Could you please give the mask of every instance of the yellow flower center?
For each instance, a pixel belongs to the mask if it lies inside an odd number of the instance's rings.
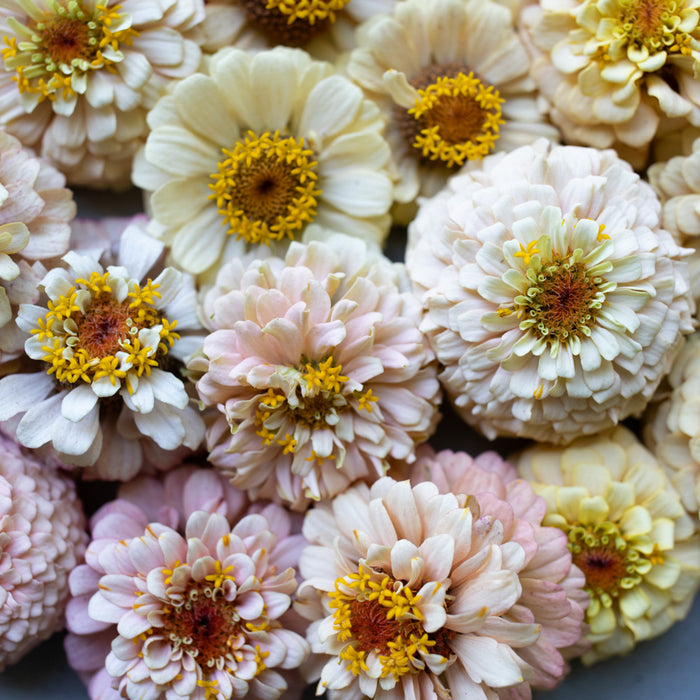
[[[15,79],[21,92],[38,94],[40,100],[46,99],[55,100],[59,94],[67,97],[76,93],[75,81],[89,71],[105,68],[114,71],[114,64],[124,59],[119,48],[121,44],[130,45],[138,33],[130,27],[131,20],[129,15],[120,13],[121,5],[97,4],[93,10],[86,9],[76,0],[60,3],[56,0],[48,0],[51,11],[35,6],[31,0],[24,4],[31,6],[31,18],[25,26],[11,16],[6,23],[18,36],[4,36],[5,47],[2,52],[6,69],[16,71]]]
[[[132,281],[125,299],[121,301],[116,297],[116,287],[108,272],[101,274],[92,272],[89,280],[77,279],[74,285],[67,293],[48,303],[48,310],[44,317],[39,317],[31,334],[46,342],[41,348],[47,353],[42,359],[48,364],[47,373],[54,374],[59,382],[73,384],[83,381],[90,383],[105,376],[109,377],[112,383],[127,376],[126,365],[139,376],[143,374],[149,375],[152,367],[158,366],[179,336],[174,330],[177,324],[160,315],[153,305],[155,298],[160,296],[157,285],[148,280],[143,287]],[[138,336],[140,329],[158,328],[158,347],[142,346]],[[122,353],[121,360],[116,353]]]
[[[246,12],[248,20],[268,36],[273,43],[291,46],[302,46],[336,20],[336,13],[342,11],[350,0],[243,0],[242,4]]]
[[[501,119],[501,105],[503,101],[493,86],[486,86],[471,72],[467,73],[460,71],[454,76],[443,75],[423,89],[418,89],[419,96],[414,107],[406,112],[417,122],[418,132],[412,144],[420,152],[422,157],[431,161],[438,161],[449,167],[462,166],[466,160],[479,160],[493,149],[499,134],[499,126],[505,122]]]
[[[218,172],[211,175],[214,182],[209,186],[213,191],[209,198],[216,200],[218,211],[223,218],[222,224],[228,227],[228,234],[235,235],[252,244],[265,243],[286,238],[292,239],[316,216],[317,198],[321,193],[317,186],[316,162],[313,158],[313,151],[305,148],[303,139],[298,140],[292,137],[282,138],[277,131],[272,135],[267,132],[259,136],[250,131],[243,141],[237,143],[232,150],[222,149],[223,158],[218,164]]]
[[[620,10],[618,36],[623,37],[631,44],[637,46],[644,46],[651,52],[668,50],[678,52],[689,52],[687,45],[691,39],[684,30],[686,26],[686,22],[681,26],[682,14],[685,4],[682,0],[620,0]]]
[[[333,624],[338,641],[346,645],[339,654],[341,660],[347,661],[347,669],[355,676],[368,671],[367,656],[374,651],[382,666],[381,677],[392,676],[396,680],[407,673],[418,673],[425,667],[420,655],[431,654],[449,655],[448,641],[452,633],[448,630],[440,630],[431,634],[426,633],[421,624],[423,616],[418,607],[420,599],[409,587],[387,575],[360,564],[357,572],[335,579],[335,590],[329,593],[329,606],[333,611]]]

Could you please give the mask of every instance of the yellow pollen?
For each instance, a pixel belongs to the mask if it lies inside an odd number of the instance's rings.
[[[267,0],[266,9],[276,9],[282,14],[288,17],[287,24],[291,24],[298,20],[300,20],[312,25],[321,20],[336,21],[335,12],[341,11],[350,0]]]
[[[520,251],[514,253],[514,257],[522,257],[525,265],[529,265],[531,260],[532,256],[541,252],[536,246],[538,241],[533,240],[528,243],[526,248],[519,242],[520,247]]]
[[[278,131],[273,134],[266,132],[259,136],[249,131],[244,140],[237,142],[232,150],[222,149],[223,158],[218,164],[218,172],[209,176],[215,181],[208,186],[214,191],[208,198],[216,200],[218,213],[223,217],[222,225],[228,226],[227,233],[242,238],[249,243],[255,244],[293,238],[316,217],[317,198],[322,192],[316,187],[318,178],[312,150],[304,147],[304,141],[292,137],[282,138]]]
[[[422,127],[412,146],[420,151],[423,157],[435,161],[441,161],[449,167],[463,165],[466,160],[480,160],[492,150],[499,135],[499,128],[504,122],[501,118],[501,105],[504,101],[493,86],[487,87],[471,73],[460,72],[454,77],[442,76],[426,88],[418,90],[415,106],[407,111]]]
[[[335,365],[332,355],[315,367],[310,363],[306,363],[306,371],[303,377],[306,381],[308,390],[315,388],[324,391],[338,393],[341,389],[341,385],[347,382],[349,378],[340,374],[342,367],[341,365]]]
[[[358,397],[358,406],[359,410],[364,409],[371,413],[372,411],[372,403],[378,402],[378,397],[373,395],[372,389],[370,388],[363,394]]]
[[[234,566],[230,565],[222,569],[222,565],[220,561],[216,559],[215,564],[215,574],[210,574],[205,576],[205,580],[212,582],[215,588],[220,588],[225,580],[230,580],[235,583],[235,576],[230,573],[234,568]]]

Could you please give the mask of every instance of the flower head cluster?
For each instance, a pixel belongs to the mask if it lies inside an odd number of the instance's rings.
[[[395,195],[397,202],[411,204],[420,195],[433,195],[444,186],[448,176],[468,161],[479,160],[493,151],[509,150],[542,136],[557,140],[557,130],[544,122],[536,104],[534,86],[528,76],[530,60],[516,32],[509,12],[495,2],[479,0],[408,0],[396,4],[393,15],[375,17],[361,26],[357,35],[358,46],[351,55],[347,73],[379,104],[388,123],[387,138],[392,148],[393,164],[397,180]]]
[[[448,189],[425,203],[410,228],[406,267],[427,310],[422,329],[427,333],[443,368],[441,379],[461,415],[491,438],[502,433],[560,443],[608,427],[630,414],[641,412],[670,366],[686,333],[692,330],[691,315],[695,307],[690,294],[687,267],[681,258],[685,253],[659,224],[659,204],[650,187],[611,151],[554,146],[542,141],[507,154],[491,156],[452,180]]]
[[[132,158],[146,135],[146,112],[173,79],[183,78],[196,70],[201,59],[200,48],[185,34],[204,18],[202,3],[178,0],[164,4],[156,0],[106,0],[101,3],[94,0],[28,0],[20,3],[6,3],[0,10],[0,28],[4,41],[2,56],[5,71],[0,72],[0,91],[4,96],[0,110],[0,123],[23,142],[36,148],[66,174],[70,183],[106,187],[128,187]]]
[[[582,657],[585,663],[629,651],[638,641],[658,635],[687,614],[700,579],[700,540],[674,489],[657,461],[626,428],[618,427],[606,434],[580,439],[567,448],[537,446],[527,450],[514,461],[521,475],[532,483],[534,491],[545,499],[548,508],[544,523],[561,529],[566,533],[573,560],[585,575],[590,602],[586,615],[593,649]]]
[[[196,386],[206,406],[217,406],[221,415],[210,426],[207,437],[210,461],[229,475],[235,485],[249,491],[252,497],[280,497],[299,506],[306,505],[304,498],[320,499],[340,492],[358,478],[375,479],[385,473],[387,457],[412,460],[415,444],[426,440],[436,426],[439,389],[431,353],[418,329],[421,311],[413,296],[398,289],[398,269],[377,253],[371,257],[362,241],[339,235],[325,242],[293,243],[284,261],[274,258],[248,263],[236,259],[221,269],[219,286],[209,293],[204,315],[216,329],[204,340],[204,358],[194,358],[190,368],[204,373]]]
[[[168,473],[161,482],[145,477],[122,487],[119,499],[104,506],[91,518],[92,536],[84,565],[76,568],[70,578],[73,597],[66,612],[70,633],[65,645],[71,665],[86,677],[92,698],[186,697],[195,700],[223,700],[242,697],[278,698],[288,686],[278,670],[297,668],[307,654],[305,640],[285,626],[284,617],[297,586],[294,567],[304,542],[302,535],[292,535],[290,518],[280,506],[268,505],[256,513],[247,509],[245,499],[211,471],[184,467]],[[149,496],[162,500],[156,504]]]
[[[387,170],[389,149],[381,134],[383,124],[379,111],[348,79],[336,74],[332,65],[314,61],[304,51],[280,47],[253,55],[240,50],[222,50],[211,58],[208,75],[198,74],[181,82],[170,94],[162,98],[148,117],[151,129],[142,158],[137,159],[133,176],[135,183],[150,192],[150,206],[155,220],[150,230],[172,246],[171,254],[176,263],[194,274],[213,269],[248,244],[272,245],[281,253],[291,240],[299,238],[310,222],[378,243],[388,231],[392,184]]]
[[[62,627],[65,607],[69,595],[68,576],[81,561],[87,542],[83,513],[73,485],[68,478],[43,464],[0,433],[0,669],[15,662],[32,648]]]
[[[202,340],[191,332],[198,330],[192,281],[173,268],[166,268],[154,278],[143,279],[161,255],[162,245],[133,224],[122,233],[118,266],[111,265],[104,269],[95,256],[69,252],[63,259],[68,268],[55,267],[40,282],[48,299],[46,306],[23,304],[17,323],[26,332],[25,353],[40,364],[38,372],[12,374],[0,380],[0,416],[3,420],[23,414],[17,426],[17,440],[34,449],[50,442],[63,460],[83,466],[96,465],[99,475],[127,479],[141,467],[142,455],[137,440],[145,436],[167,451],[181,446],[197,448],[203,435],[203,421],[189,405],[190,399],[171,360],[185,361]],[[125,453],[123,441],[135,441]],[[112,440],[116,429],[120,442]]]
[[[642,168],[645,164],[647,148],[656,135],[691,124],[700,125],[700,105],[696,84],[700,61],[700,2],[692,0],[582,0],[573,3],[566,0],[554,0],[545,4],[537,4],[523,9],[523,23],[538,54],[533,64],[532,74],[541,92],[551,104],[550,115],[568,142],[605,148],[614,146]]]
[[[300,588],[296,610],[313,621],[306,634],[313,652],[326,656],[317,691],[329,690],[331,698],[358,697],[360,693],[383,700],[404,698],[471,697],[529,696],[529,680],[543,683],[548,673],[564,667],[557,650],[543,640],[546,654],[535,645],[548,634],[546,604],[562,625],[562,643],[578,641],[582,611],[576,600],[576,572],[570,575],[571,561],[563,537],[547,537],[547,529],[532,525],[537,520],[538,500],[523,490],[519,505],[511,506],[493,494],[485,497],[486,510],[480,510],[478,499],[441,491],[429,480],[414,486],[385,477],[370,487],[359,483],[330,502],[323,502],[307,513],[302,531],[312,544],[303,551],[299,567],[305,581]],[[552,584],[536,585],[537,559],[554,574]],[[540,605],[524,594],[527,588],[544,592]]]
[[[12,136],[0,130],[0,363],[21,353],[24,337],[13,321],[20,304],[36,302],[38,298],[37,285],[41,276],[32,267],[35,262],[59,256],[67,252],[70,232],[69,222],[74,217],[76,208],[70,191],[64,187],[65,178],[46,162],[35,157]]]

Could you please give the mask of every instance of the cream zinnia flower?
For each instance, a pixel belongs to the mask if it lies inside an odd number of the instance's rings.
[[[700,540],[674,489],[656,460],[627,428],[619,427],[595,437],[580,439],[567,448],[539,446],[528,449],[513,461],[522,476],[530,481],[535,491],[545,499],[547,508],[544,524],[560,528],[566,533],[574,562],[584,573],[590,600],[586,615],[593,649],[583,657],[584,664],[629,651],[637,642],[660,634],[687,614],[700,579]]]
[[[250,263],[247,267],[237,258],[222,269],[219,297],[207,304],[214,331],[204,340],[204,358],[194,358],[189,368],[205,373],[196,385],[204,405],[217,407],[221,415],[210,424],[207,436],[210,461],[230,477],[234,485],[247,490],[252,497],[282,498],[300,508],[309,505],[305,498],[325,498],[340,492],[357,479],[375,479],[384,474],[388,457],[412,461],[415,444],[426,440],[434,431],[438,417],[439,389],[432,355],[417,327],[420,320],[420,308],[411,294],[398,290],[399,266],[393,266],[379,254],[369,257],[363,242],[338,235],[327,242],[293,243],[284,261],[274,258]]]
[[[347,70],[349,74],[379,105],[388,124],[387,137],[391,145],[396,179],[395,199],[401,203],[413,203],[418,195],[431,196],[444,186],[447,177],[466,162],[480,159],[494,150],[509,150],[544,136],[557,140],[557,129],[544,123],[536,103],[534,85],[529,77],[529,58],[515,31],[510,12],[490,0],[408,0],[397,4],[393,15],[374,18],[357,30],[358,48],[353,51]]]
[[[65,606],[69,594],[68,575],[82,560],[87,542],[84,518],[73,484],[68,478],[24,451],[0,433],[0,551],[2,555],[0,570],[0,670],[19,659],[33,647],[63,627]]]
[[[325,659],[316,693],[328,692],[331,698],[359,698],[361,694],[381,700],[452,698],[530,697],[527,682],[540,671],[545,658],[535,646],[542,633],[536,611],[523,598],[526,562],[536,549],[533,538],[511,538],[513,511],[506,503],[497,508],[509,520],[505,523],[482,512],[474,498],[439,493],[437,485],[426,481],[415,486],[384,477],[370,488],[359,483],[330,502],[320,503],[307,513],[302,531],[311,544],[301,554],[300,569],[303,578],[296,604],[297,611],[313,621],[306,634],[313,652]],[[556,577],[571,560],[562,541],[550,561]],[[567,608],[565,600],[553,607]]]
[[[598,431],[643,410],[681,346],[683,334],[692,331],[691,315],[694,305],[690,295],[686,264],[679,259],[684,252],[659,225],[659,204],[652,190],[612,151],[556,146],[543,142],[485,159],[481,170],[474,166],[452,179],[447,190],[425,203],[409,229],[407,268],[427,311],[422,325],[444,369],[440,377],[461,416],[492,439],[498,435],[529,437],[547,442],[567,442],[582,434]]]
[[[194,282],[173,268],[166,268],[154,279],[143,279],[162,254],[162,246],[134,224],[122,233],[119,266],[109,265],[105,270],[95,257],[69,252],[63,259],[69,268],[54,267],[40,282],[48,299],[47,306],[22,305],[17,323],[27,335],[25,354],[42,365],[37,372],[11,374],[0,380],[0,421],[22,414],[15,433],[20,443],[35,449],[50,442],[65,462],[94,467],[102,478],[122,479],[131,477],[141,466],[142,452],[137,440],[146,437],[166,451],[183,446],[198,448],[205,427],[196,410],[189,406],[190,400],[173,360],[184,362],[201,344],[195,310]]]
[[[67,176],[69,183],[98,187],[128,187],[133,154],[143,142],[147,131],[146,113],[171,81],[190,75],[198,68],[201,57],[200,48],[184,35],[203,19],[204,9],[201,0],[172,0],[165,4],[157,0],[104,0],[24,0],[20,2],[3,2],[0,8],[0,31],[4,38],[3,56],[5,71],[0,71],[0,124],[24,143],[36,148]]]
[[[671,368],[668,379],[671,390],[670,396],[647,413],[644,431],[644,441],[665,468],[686,509],[697,516],[700,506],[700,419],[700,334],[694,334],[689,339]]]
[[[390,152],[380,133],[384,125],[378,110],[348,79],[335,74],[332,65],[313,61],[301,50],[281,47],[253,55],[237,50],[223,50],[212,56],[209,75],[196,75],[181,82],[169,96],[163,97],[149,116],[150,132],[142,157],[135,162],[134,183],[151,192],[150,203],[155,222],[152,231],[171,245],[173,260],[190,272],[199,273],[234,255],[232,251],[223,252],[227,239],[238,253],[247,244],[275,244],[279,252],[311,222],[380,244],[388,230],[392,187],[386,167]]]
[[[219,700],[246,697],[275,700],[288,688],[282,674],[299,666],[309,649],[302,636],[288,628],[288,609],[297,586],[295,567],[305,540],[300,534],[292,535],[290,517],[280,506],[268,504],[256,513],[245,508],[245,499],[211,471],[185,467],[167,475],[162,483],[143,478],[120,489],[120,498],[104,506],[92,517],[92,538],[84,564],[70,575],[73,596],[66,610],[70,636],[65,641],[69,661],[87,682],[91,699],[101,698]],[[143,489],[151,496],[167,500],[163,504],[134,497]]]
[[[541,53],[534,62],[532,73],[542,93],[551,104],[551,119],[559,126],[568,142],[604,148],[614,146],[637,165],[643,166],[648,146],[657,133],[669,132],[690,124],[700,127],[700,94],[697,89],[697,75],[700,68],[700,2],[696,0],[553,0],[523,10],[523,22],[533,43]]]

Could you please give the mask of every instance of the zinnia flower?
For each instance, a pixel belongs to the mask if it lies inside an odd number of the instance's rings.
[[[700,335],[694,334],[689,339],[673,365],[668,376],[668,383],[671,389],[670,395],[651,409],[645,416],[644,441],[666,470],[686,509],[696,515],[700,507],[700,423],[698,419],[700,413]]]
[[[27,145],[33,146],[65,173],[70,183],[99,187],[128,187],[133,154],[143,142],[147,131],[146,113],[171,81],[190,75],[197,69],[201,58],[200,48],[184,35],[203,19],[204,9],[201,0],[172,0],[165,4],[157,0],[104,0],[28,0],[24,2],[5,2],[0,10],[0,29],[6,46],[2,51],[5,71],[0,72],[0,124]]]
[[[535,492],[545,498],[548,508],[543,524],[558,527],[566,533],[574,562],[584,573],[590,600],[586,615],[593,649],[582,657],[585,664],[629,651],[637,642],[660,634],[687,614],[700,579],[700,538],[663,470],[653,456],[629,430],[619,427],[600,435],[581,439],[566,448],[536,446],[525,451],[513,461],[522,476],[530,481]]]
[[[552,0],[523,9],[522,22],[539,54],[533,64],[532,74],[542,94],[551,104],[550,118],[561,129],[567,142],[605,148],[613,146],[623,155],[643,168],[648,146],[658,133],[666,133],[689,125],[700,126],[700,95],[697,89],[697,73],[700,68],[700,1],[691,0]]]
[[[69,222],[75,215],[76,208],[71,192],[64,187],[65,178],[46,162],[36,157],[9,134],[0,130],[0,363],[17,356],[20,352],[25,338],[13,320],[21,303],[35,303],[38,299],[37,285],[41,277],[33,268],[34,262],[60,256],[67,251],[70,232]]]
[[[544,500],[534,494],[530,483],[519,478],[515,468],[494,452],[485,452],[474,458],[463,452],[445,450],[435,453],[429,446],[423,446],[410,474],[413,485],[426,481],[434,483],[441,492],[468,496],[476,501],[476,510],[483,517],[489,516],[500,522],[504,529],[503,540],[518,542],[526,552],[525,564],[517,574],[523,591],[518,602],[508,615],[511,619],[538,623],[542,627],[537,641],[517,653],[534,669],[528,684],[535,688],[553,688],[569,670],[564,659],[581,653],[590,646],[581,637],[584,612],[588,604],[588,594],[583,588],[586,580],[579,569],[572,564],[565,534],[555,528],[542,526],[546,508]],[[527,684],[519,690],[527,696]]]
[[[489,500],[505,519],[504,523],[489,513],[479,512],[479,502],[463,495],[442,494],[431,481],[414,485],[384,477],[370,487],[359,483],[331,501],[318,504],[306,514],[302,532],[311,543],[301,554],[300,569],[303,579],[295,608],[313,621],[306,634],[313,652],[325,659],[316,693],[327,690],[332,698],[356,698],[362,694],[384,700],[485,697],[530,697],[527,682],[563,665],[555,649],[536,648],[547,613],[523,594],[533,574],[525,571],[528,562],[547,561],[555,579],[562,580],[572,564],[562,538],[543,538],[538,552],[537,536],[523,523],[514,530],[514,508],[492,495]],[[569,606],[563,587],[541,583],[540,589],[551,589],[545,596],[556,618]],[[580,608],[563,627],[561,641],[577,639]]]
[[[332,65],[313,61],[304,51],[280,47],[253,55],[237,50],[221,50],[210,59],[210,75],[197,75],[183,81],[153,109],[148,119],[152,130],[142,156],[135,163],[133,178],[137,185],[150,191],[150,205],[154,219],[152,231],[172,246],[171,254],[177,265],[197,274],[241,251],[246,244],[290,243],[311,222],[380,244],[388,230],[392,184],[386,169],[390,150],[381,135],[383,124],[379,111],[348,79],[335,74]]]
[[[700,242],[700,181],[697,174],[700,170],[700,139],[696,139],[693,144],[691,154],[684,156],[677,156],[664,163],[654,163],[648,170],[649,181],[663,204],[662,215],[663,226],[672,234],[678,243],[692,248],[693,252],[688,259],[691,286],[695,300],[700,299],[700,253],[697,249]]]
[[[401,203],[413,203],[418,195],[431,196],[444,186],[448,176],[468,161],[479,160],[492,151],[507,151],[543,136],[558,140],[556,128],[545,123],[536,103],[534,85],[529,77],[530,60],[516,32],[509,11],[490,0],[408,0],[396,4],[393,15],[376,17],[360,27],[357,34],[358,47],[353,51],[347,69],[348,73],[379,105],[387,122],[387,138],[391,145],[396,178],[395,199]]]
[[[643,410],[682,344],[683,334],[692,330],[691,315],[695,305],[690,295],[686,264],[679,259],[685,253],[659,225],[659,204],[651,188],[611,151],[555,146],[542,142],[490,157],[452,179],[446,191],[425,202],[410,228],[406,267],[427,310],[422,326],[444,368],[440,377],[461,416],[488,436],[509,435],[563,443],[585,433],[598,431]]]
[[[198,448],[204,433],[204,424],[193,406],[177,371],[177,361],[184,362],[201,343],[201,337],[193,334],[198,329],[193,282],[173,268],[166,268],[153,279],[144,277],[156,265],[163,246],[133,224],[122,235],[118,266],[103,267],[94,256],[70,252],[63,258],[68,268],[55,267],[40,282],[48,299],[47,306],[22,305],[17,324],[29,335],[25,343],[25,353],[40,364],[38,371],[12,374],[0,380],[0,421],[23,414],[16,428],[17,441],[34,449],[50,443],[63,461],[93,468],[102,478],[126,479],[137,472],[143,460],[140,438],[147,438],[166,451],[182,446]]]
[[[321,499],[340,492],[357,479],[376,479],[385,473],[387,457],[412,460],[415,444],[426,440],[436,427],[439,390],[431,353],[418,329],[421,309],[411,294],[398,289],[399,266],[393,266],[378,253],[370,257],[362,241],[339,235],[324,242],[292,243],[284,261],[272,258],[247,264],[235,259],[221,270],[222,291],[210,293],[205,315],[216,330],[204,339],[203,357],[190,362],[191,370],[204,373],[196,385],[204,405],[217,407],[221,415],[209,426],[207,437],[210,461],[231,478],[233,484],[248,491],[251,498],[279,496],[301,508],[307,505],[305,498]]]
[[[243,697],[278,698],[287,687],[280,670],[297,668],[309,649],[301,636],[286,627],[284,617],[297,586],[294,567],[304,542],[302,535],[292,535],[290,517],[281,507],[270,503],[255,514],[246,509],[245,499],[211,471],[184,467],[166,475],[162,483],[145,477],[121,488],[119,499],[104,506],[91,518],[92,536],[84,565],[76,568],[70,578],[73,597],[66,612],[70,634],[65,643],[69,661],[87,682],[91,698],[164,699],[178,697],[194,700],[225,700]],[[155,502],[145,494],[165,501]]]
[[[87,541],[83,514],[73,483],[64,475],[43,464],[0,433],[0,549],[2,553],[0,571],[0,670],[19,659],[40,642],[63,627],[65,605],[69,595],[68,576],[82,559]]]

